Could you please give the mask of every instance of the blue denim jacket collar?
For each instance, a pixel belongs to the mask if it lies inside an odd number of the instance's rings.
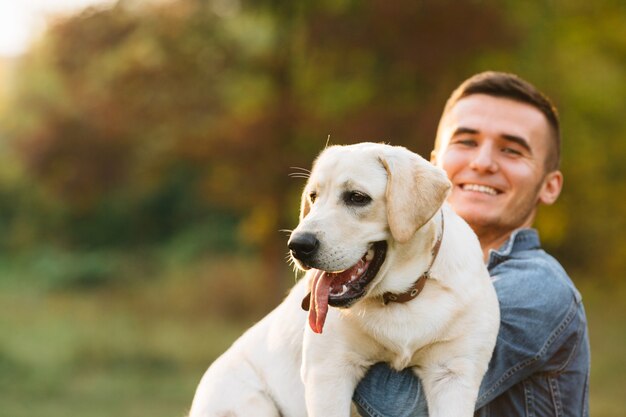
[[[518,229],[512,232],[508,240],[497,250],[490,250],[489,254],[488,267],[490,270],[503,261],[510,258],[514,253],[522,251],[540,249],[541,245],[538,233],[535,229],[525,228],[523,229]]]

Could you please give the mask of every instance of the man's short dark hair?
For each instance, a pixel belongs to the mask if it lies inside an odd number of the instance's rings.
[[[501,72],[490,71],[477,74],[464,81],[450,96],[443,111],[442,120],[458,101],[470,95],[481,94],[509,99],[533,106],[544,115],[550,128],[552,143],[548,148],[545,164],[546,172],[553,171],[559,169],[560,159],[560,124],[557,110],[548,97],[543,94],[533,85],[513,74]],[[435,145],[436,150],[440,145],[440,139],[438,135]]]

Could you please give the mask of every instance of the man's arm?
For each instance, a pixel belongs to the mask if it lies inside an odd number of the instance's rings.
[[[566,357],[560,350],[569,339],[573,323],[577,318],[577,304],[580,300],[576,290],[568,285],[568,279],[556,261],[513,259],[506,261],[506,266],[494,269],[494,285],[498,294],[501,310],[501,325],[494,354],[480,389],[477,408],[488,403],[516,384],[538,371],[558,367],[558,363],[551,363],[555,358]],[[398,373],[382,363],[371,368],[357,388],[354,398],[363,416],[378,417],[391,417],[426,416],[425,398],[418,378],[409,369]]]
[[[516,384],[535,373],[555,371],[563,367],[577,343],[575,339],[581,337],[577,332],[580,318],[578,314],[581,298],[558,263],[549,257],[537,259],[512,259],[507,261],[505,271],[501,276],[497,267],[492,271],[494,283],[501,309],[501,322],[496,345],[488,370],[483,379],[477,403],[477,409],[488,403]]]

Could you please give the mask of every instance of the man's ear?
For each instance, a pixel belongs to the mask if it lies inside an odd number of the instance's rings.
[[[418,155],[400,147],[394,147],[392,152],[387,152],[379,158],[387,173],[386,201],[387,207],[387,217],[391,233],[394,239],[401,243],[407,242],[415,233],[421,227],[430,220],[445,201],[451,186],[446,174],[442,169],[436,167]]]
[[[554,203],[558,198],[562,189],[563,181],[563,176],[560,171],[556,170],[549,173],[545,176],[544,182],[539,193],[539,202],[546,205],[550,205]]]

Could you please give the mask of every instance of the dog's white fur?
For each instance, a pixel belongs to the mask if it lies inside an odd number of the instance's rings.
[[[422,381],[431,417],[444,416],[453,417],[472,416],[480,383],[494,347],[499,323],[498,305],[477,238],[466,223],[444,203],[450,185],[444,172],[405,148],[369,143],[327,148],[317,159],[303,194],[300,223],[293,233],[314,233],[320,241],[318,258],[312,267],[332,271],[345,269],[359,261],[372,242],[386,240],[388,244],[386,259],[364,296],[349,308],[330,308],[322,335],[313,333],[307,324],[307,313],[301,310],[301,301],[308,291],[314,270],[309,271],[277,308],[247,332],[207,370],[197,390],[191,409],[191,417],[348,417],[355,387],[370,365],[383,360],[398,370],[411,366]],[[431,263],[433,246],[441,230],[441,210],[446,221],[441,247],[423,291],[418,297],[406,303],[382,304],[381,297],[384,292],[402,293],[409,288]],[[371,197],[371,202],[363,207],[348,207],[341,194],[356,190]],[[315,203],[310,202],[311,192],[316,192]]]

